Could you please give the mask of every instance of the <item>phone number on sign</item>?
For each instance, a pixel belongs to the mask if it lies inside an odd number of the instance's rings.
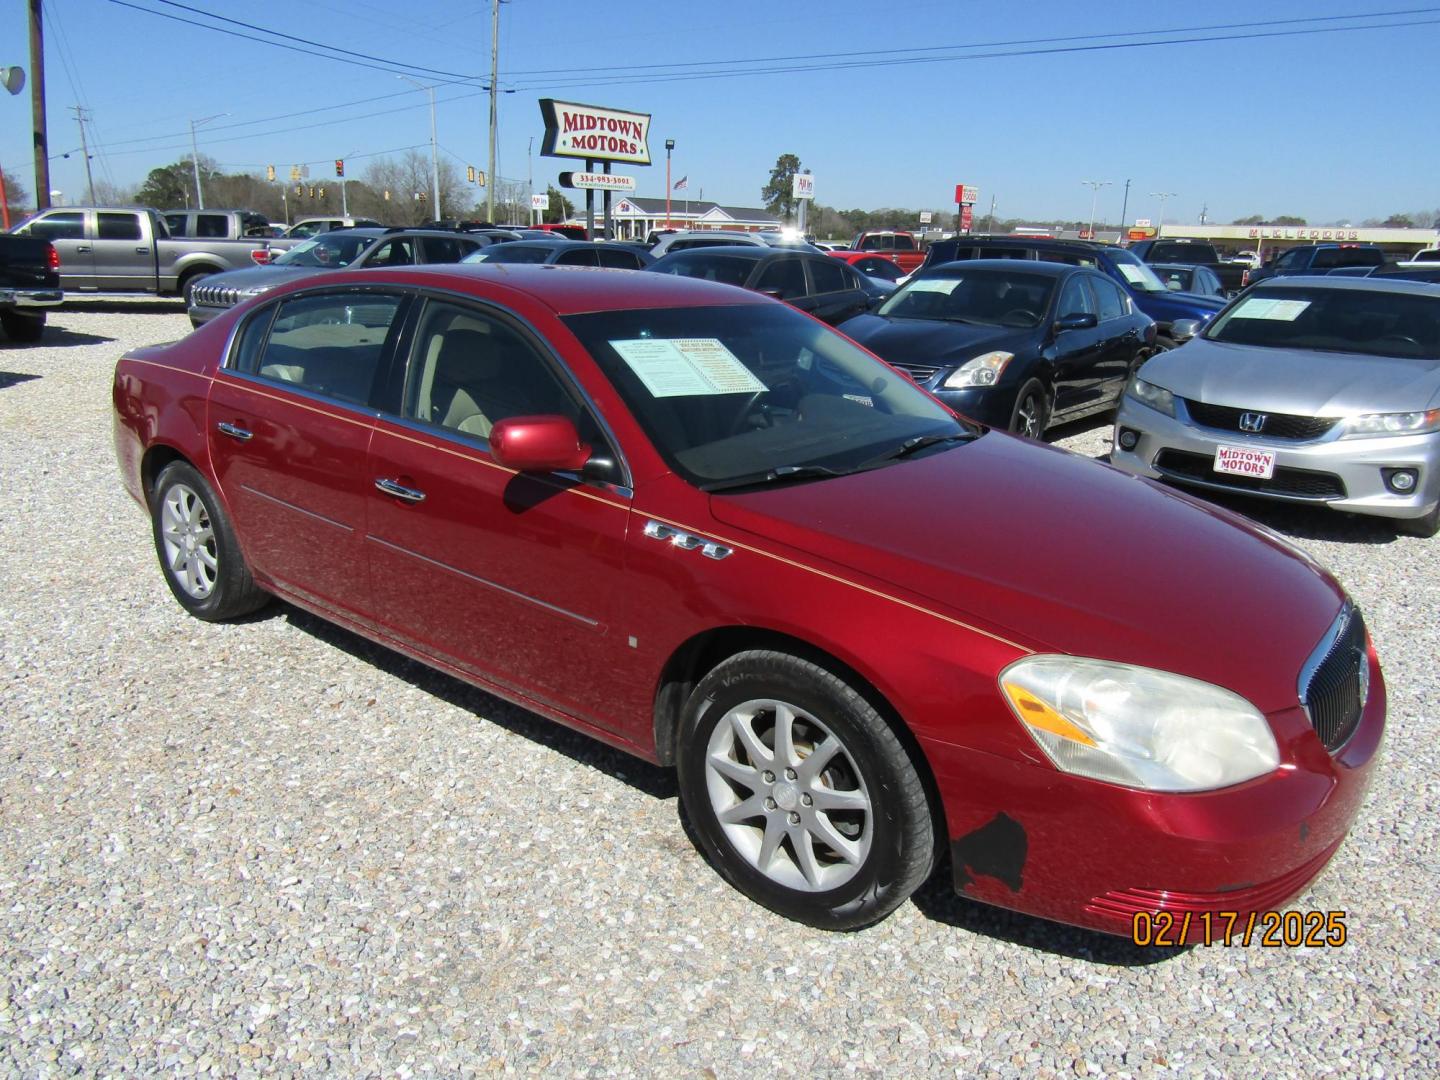
[[[1253,942],[1268,948],[1297,947],[1319,948],[1344,946],[1347,942],[1346,913],[1341,911],[1233,912],[1161,912],[1137,912],[1132,918],[1132,941],[1136,946],[1223,945],[1237,944],[1248,947]]]

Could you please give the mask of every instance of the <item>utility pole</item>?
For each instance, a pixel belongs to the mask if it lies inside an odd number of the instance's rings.
[[[410,77],[402,74],[397,74],[396,77],[426,91],[429,95],[430,107],[432,163],[432,186],[433,218],[438,221],[442,216],[440,202],[438,167],[438,152],[434,87],[425,85]]]
[[[490,82],[489,141],[487,184],[487,221],[494,222],[494,190],[496,182],[496,134],[498,110],[498,40],[500,0],[492,0],[492,46]]]
[[[528,200],[527,222],[533,226],[535,213],[533,205],[533,136],[530,136],[527,148],[527,192]]]
[[[197,209],[204,210],[203,193],[200,174],[198,166],[198,150],[196,140],[196,127],[222,117],[230,115],[226,114],[217,114],[197,120],[193,118],[190,121],[190,129],[192,140],[192,166],[197,198]]]
[[[1123,231],[1127,228],[1128,196],[1132,180],[1128,178],[1125,182],[1124,197],[1122,204],[1122,212],[1120,220],[1120,226]]]
[[[77,105],[72,107],[79,126],[87,181],[88,199],[91,206],[96,204],[86,131],[87,109]]]
[[[994,223],[994,217],[996,202],[996,196],[992,191],[992,197],[989,210],[987,217],[986,233],[989,234],[993,233]]]
[[[34,164],[36,189],[35,194],[37,211],[51,207],[48,142],[45,99],[42,0],[29,0],[29,35]]]

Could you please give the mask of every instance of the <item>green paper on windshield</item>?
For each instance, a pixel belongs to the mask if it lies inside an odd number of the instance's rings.
[[[609,341],[610,345],[655,398],[763,392],[769,389],[717,338],[660,339],[641,338]]]

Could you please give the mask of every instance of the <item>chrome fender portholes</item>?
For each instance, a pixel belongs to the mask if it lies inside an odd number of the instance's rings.
[[[646,521],[643,531],[645,536],[659,540],[668,540],[673,546],[686,550],[699,550],[705,557],[717,560],[725,559],[733,553],[732,549],[716,542],[681,530],[651,519]]]

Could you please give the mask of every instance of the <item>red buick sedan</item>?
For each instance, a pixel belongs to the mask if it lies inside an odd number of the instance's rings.
[[[876,922],[904,901],[949,849],[955,886],[964,896],[1107,932],[1128,933],[1135,913],[1269,910],[1285,904],[1322,870],[1356,817],[1383,732],[1385,688],[1362,618],[1333,579],[1286,542],[1228,513],[1086,459],[967,423],[848,339],[777,301],[726,286],[662,275],[549,267],[479,266],[362,271],[308,279],[231,310],[182,341],[127,353],[114,376],[115,442],[125,486],[150,513],[161,570],[178,603],[202,620],[238,617],[275,596],[652,762],[676,765],[684,804],[709,861],[747,896],[794,919],[837,930]]]

